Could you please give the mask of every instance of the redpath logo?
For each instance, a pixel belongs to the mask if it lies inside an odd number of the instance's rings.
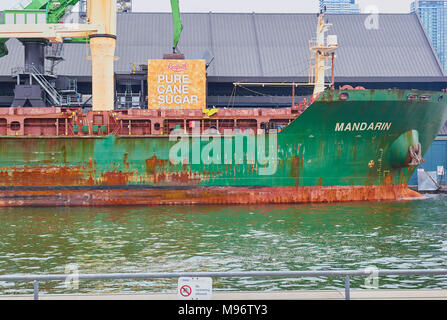
[[[179,64],[168,63],[167,70],[170,70],[174,72],[179,72],[186,71],[187,69],[187,63]]]

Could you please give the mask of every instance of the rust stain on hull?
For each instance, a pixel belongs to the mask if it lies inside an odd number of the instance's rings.
[[[111,172],[107,172],[102,175],[100,182],[105,185],[124,185],[128,183],[132,178],[132,173],[125,173],[118,171],[113,171]]]
[[[182,189],[164,188],[113,189],[103,190],[55,190],[41,191],[31,190],[19,191],[15,190],[7,191],[0,191],[0,207],[31,206],[40,206],[44,207],[55,206],[102,206],[135,205],[187,205],[208,204],[235,205],[258,204],[325,203],[356,201],[386,201],[421,198],[420,194],[411,190],[405,185],[389,185],[385,186],[343,186],[321,187],[265,187],[261,188],[239,187],[199,187]]]
[[[66,186],[78,186],[82,188],[84,186],[107,186],[126,185],[136,183],[153,183],[157,185],[163,184],[168,185],[199,185],[202,179],[207,177],[208,173],[195,177],[191,171],[165,172],[161,170],[159,172],[155,169],[163,168],[165,160],[146,160],[147,167],[146,174],[139,175],[137,171],[121,171],[116,169],[111,171],[97,172],[94,167],[91,157],[87,166],[29,166],[10,168],[0,168],[0,186],[6,187],[10,186],[39,187]],[[213,175],[222,173],[218,172]]]
[[[0,179],[1,185],[22,186],[51,186],[68,185],[66,186],[75,185],[87,185],[94,184],[93,171],[82,167],[50,166],[52,167],[36,166],[26,166],[19,168],[0,168]]]
[[[156,173],[158,168],[158,170],[163,170],[163,169],[169,162],[169,160],[158,159],[155,155],[152,158],[148,159],[146,159],[146,169],[147,173],[152,175]]]

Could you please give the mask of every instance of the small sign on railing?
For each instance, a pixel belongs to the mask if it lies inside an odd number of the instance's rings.
[[[182,300],[210,300],[212,295],[212,278],[208,277],[182,277],[178,279],[178,298]]]

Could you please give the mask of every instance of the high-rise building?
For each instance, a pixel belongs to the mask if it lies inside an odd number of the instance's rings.
[[[411,5],[411,12],[418,14],[424,26],[426,31],[432,42],[434,48],[445,71],[447,71],[447,30],[447,0],[416,0]]]
[[[360,13],[359,5],[355,3],[355,0],[320,0],[320,10],[322,10],[326,9],[326,12],[331,13]]]
[[[117,2],[117,12],[125,13],[129,13],[132,12],[132,0],[116,0]],[[85,16],[85,14],[87,10],[87,0],[80,0],[79,3],[79,12]]]
[[[117,11],[120,12],[124,13],[128,13],[132,12],[132,0],[117,0]]]

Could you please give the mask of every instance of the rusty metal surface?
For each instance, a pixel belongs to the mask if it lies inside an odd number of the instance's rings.
[[[110,134],[119,135],[167,135],[177,124],[188,133],[192,130],[188,125],[190,121],[199,121],[201,131],[208,129],[216,120],[233,122],[232,127],[237,127],[237,120],[252,119],[257,119],[258,125],[255,130],[260,129],[260,124],[274,120],[282,121],[287,120],[287,124],[292,121],[307,108],[309,104],[301,104],[287,108],[275,109],[250,108],[244,109],[219,109],[211,120],[200,110],[143,110],[137,109],[106,111],[92,111],[85,113],[75,108],[48,107],[44,108],[25,108],[21,107],[11,108],[0,108],[0,136],[102,136]],[[224,129],[218,126],[217,130],[222,134]]]
[[[0,207],[17,206],[99,206],[140,205],[190,205],[213,204],[229,205],[258,204],[318,203],[322,202],[327,203],[355,201],[385,201],[421,198],[422,196],[416,192],[409,189],[404,185],[393,185],[391,186],[366,186],[344,187],[276,187],[272,188],[228,187],[202,187],[181,189],[157,188],[125,189],[93,190],[44,190],[0,191]]]

